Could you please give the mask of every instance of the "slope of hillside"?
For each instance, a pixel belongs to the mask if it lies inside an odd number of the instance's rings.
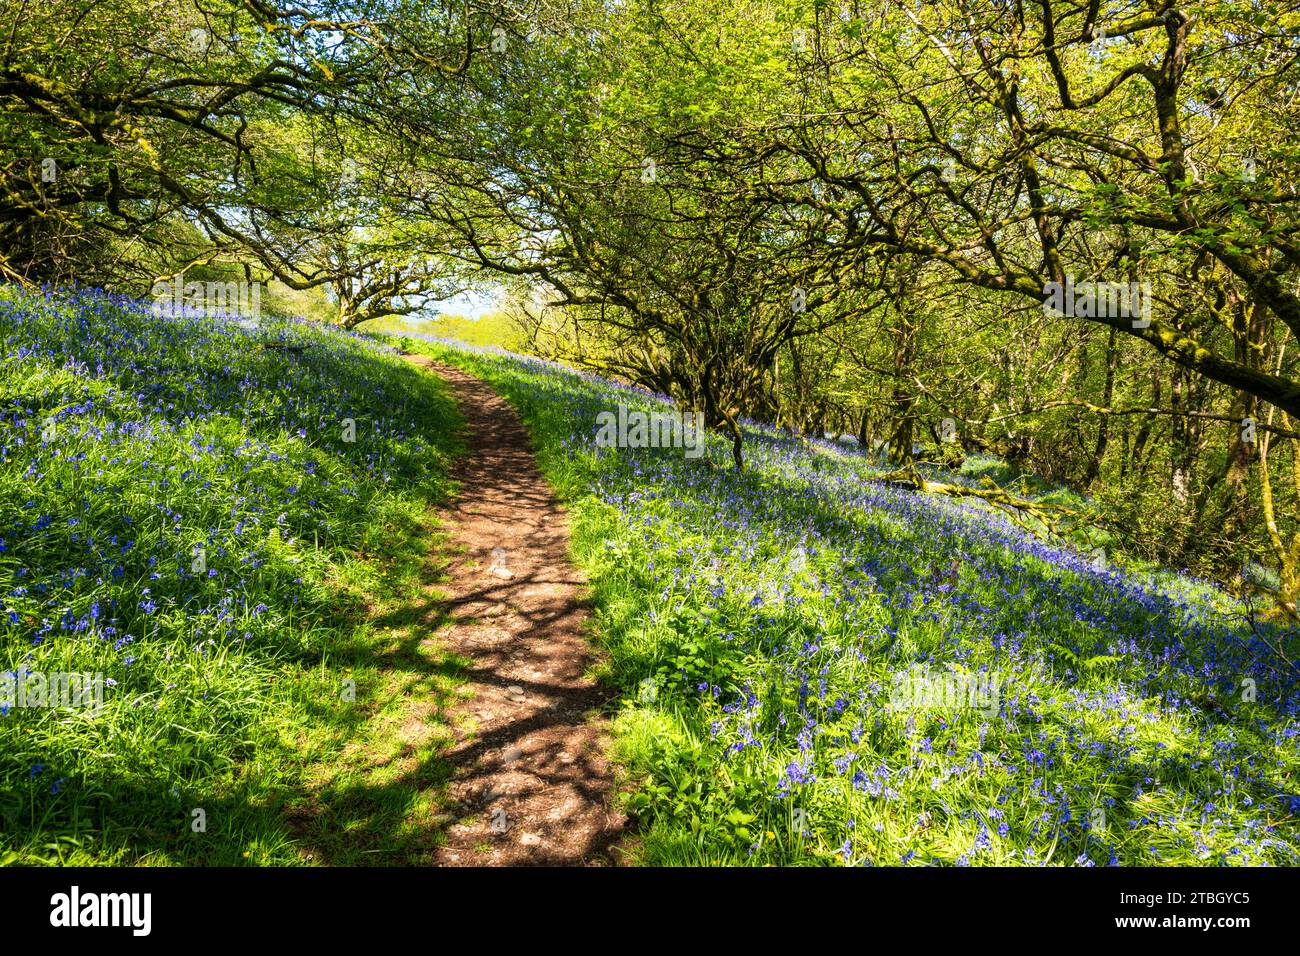
[[[681,448],[608,448],[597,444],[601,411],[663,408],[654,397],[533,360],[425,341],[413,347],[481,375],[509,397],[530,425],[542,464],[575,513],[575,548],[594,585],[606,678],[622,691],[617,748],[635,786],[627,805],[640,819],[643,860],[654,863],[1040,864],[1293,864],[1300,861],[1299,676],[1250,631],[1227,595],[1183,576],[1097,568],[1087,557],[1040,541],[976,505],[886,487],[866,457],[822,444],[812,448],[751,428],[746,473],[731,472],[725,447],[711,438],[707,461],[688,458]]]
[[[294,862],[329,840],[315,821],[327,804],[336,829],[391,831],[418,798],[396,792],[343,752],[347,743],[397,747],[372,725],[406,692],[446,693],[451,677],[409,668],[395,631],[376,627],[375,609],[419,583],[430,504],[443,499],[457,416],[445,389],[370,340],[292,320],[154,316],[144,304],[94,291],[36,294],[0,288],[0,328],[5,354],[0,381],[0,581],[4,630],[0,661],[10,693],[0,706],[0,860],[184,863]],[[99,700],[56,700],[51,687],[69,673],[99,681]],[[368,809],[354,809],[361,784]]]

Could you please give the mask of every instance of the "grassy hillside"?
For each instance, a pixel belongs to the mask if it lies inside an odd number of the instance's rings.
[[[495,347],[513,350],[525,349],[524,335],[507,311],[492,311],[475,318],[451,314],[442,314],[430,318],[390,317],[367,322],[363,327],[363,332],[385,336],[414,336],[418,338],[451,339],[478,347]]]
[[[446,496],[457,414],[443,387],[370,340],[295,320],[263,319],[260,326],[216,316],[156,317],[145,305],[94,291],[39,294],[0,289],[4,358],[0,381],[0,593],[4,604],[0,670],[11,674],[101,673],[106,683],[102,709],[0,706],[0,861],[278,863],[323,858],[356,862],[341,847],[407,847],[432,809],[437,736],[401,740],[390,725],[414,691],[432,706],[455,686],[454,667],[430,668],[410,646],[411,615],[382,619],[386,608],[406,606],[425,586],[432,540],[429,507]]]
[[[621,402],[646,410],[660,406],[655,398],[540,362],[428,343],[420,348],[483,376],[508,395],[530,424],[543,464],[576,513],[576,556],[593,581],[606,678],[620,690],[617,743],[633,787],[627,805],[641,820],[641,858],[650,863],[1051,865],[1292,864],[1300,861],[1300,701],[1297,673],[1265,648],[1226,595],[1183,575],[1096,567],[1088,556],[1040,541],[978,506],[891,488],[869,480],[879,473],[868,457],[825,443],[802,444],[754,427],[748,435],[748,471],[734,474],[721,443],[710,445],[708,461],[687,459],[680,449],[598,448],[597,415]],[[890,700],[908,672],[997,688],[987,709]]]

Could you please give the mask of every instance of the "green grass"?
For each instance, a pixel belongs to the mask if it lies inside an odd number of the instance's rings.
[[[255,330],[214,317],[159,318],[135,303],[97,293],[27,293],[0,288],[0,331],[6,344],[0,386],[0,589],[3,596],[0,671],[102,673],[109,682],[102,710],[14,706],[0,717],[0,862],[42,864],[196,864],[403,863],[426,859],[447,771],[437,757],[449,736],[444,710],[458,693],[460,663],[437,649],[437,584],[444,560],[434,511],[452,491],[446,465],[458,451],[459,415],[443,383],[366,339],[297,321],[267,317]]]

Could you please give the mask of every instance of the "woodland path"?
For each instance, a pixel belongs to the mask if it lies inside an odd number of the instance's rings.
[[[434,858],[443,866],[606,865],[618,862],[613,847],[624,830],[625,818],[614,809],[611,767],[605,753],[608,724],[598,713],[605,695],[584,675],[594,656],[585,632],[584,580],[568,557],[568,520],[534,458],[529,434],[512,406],[478,378],[422,356],[405,356],[448,382],[466,423],[466,454],[452,465],[458,495],[442,516],[451,547],[443,590],[450,624],[438,637],[447,650],[468,659],[468,698],[452,711],[457,740],[442,756],[451,764],[450,798],[457,814]]]

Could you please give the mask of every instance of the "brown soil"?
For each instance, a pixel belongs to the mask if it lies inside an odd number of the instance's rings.
[[[466,422],[468,451],[452,469],[459,486],[458,498],[444,516],[453,550],[444,585],[451,624],[440,636],[445,649],[469,659],[467,700],[452,712],[458,740],[443,756],[453,767],[449,794],[454,817],[435,856],[435,864],[453,866],[532,865],[607,865],[616,861],[613,849],[626,821],[612,806],[611,768],[605,753],[608,724],[599,714],[605,695],[584,675],[593,658],[585,633],[584,580],[568,558],[568,521],[535,463],[528,433],[512,407],[483,382],[464,372],[418,355],[406,358],[433,371],[449,382]]]

